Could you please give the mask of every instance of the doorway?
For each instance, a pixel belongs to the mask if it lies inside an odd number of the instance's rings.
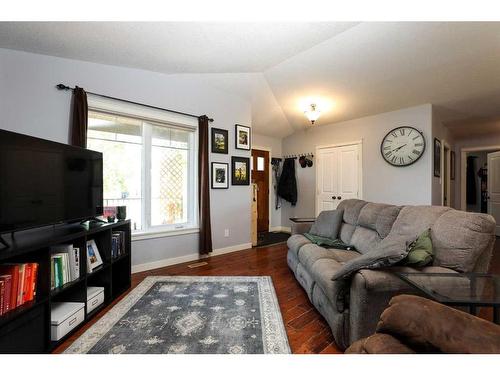
[[[331,210],[336,209],[339,203],[343,200],[347,199],[362,198],[362,144],[360,141],[350,144],[323,146],[317,147],[316,152],[317,156],[316,169],[316,216],[325,210]]]
[[[461,150],[461,209],[470,212],[488,213],[494,217],[497,223],[496,231],[496,235],[500,237],[500,145],[494,146],[475,148],[465,148]]]
[[[258,235],[269,232],[269,180],[270,171],[269,150],[252,149],[251,156],[251,164],[252,174],[251,172],[252,183],[256,185],[257,190],[256,194],[257,208],[257,231]]]

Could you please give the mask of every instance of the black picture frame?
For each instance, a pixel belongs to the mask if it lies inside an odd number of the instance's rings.
[[[434,176],[437,177],[441,177],[441,142],[439,139],[435,138],[434,139]]]
[[[223,154],[228,154],[228,143],[229,141],[228,130],[217,128],[212,128],[211,131],[211,151],[212,153]],[[224,138],[223,139],[223,147],[220,147],[220,137]]]
[[[233,156],[231,159],[231,164],[232,182],[231,180],[232,185],[250,185],[250,159],[246,157],[241,157]],[[240,175],[242,167],[241,163],[244,164],[245,174],[243,178]]]
[[[250,151],[251,149],[251,128],[247,126],[236,124],[235,127],[235,148],[238,149]]]
[[[229,163],[211,162],[211,189],[229,189]],[[223,170],[223,181],[221,181],[221,176],[220,171]]]
[[[455,172],[456,164],[455,153],[456,152],[452,151],[450,153],[450,180],[455,180]]]

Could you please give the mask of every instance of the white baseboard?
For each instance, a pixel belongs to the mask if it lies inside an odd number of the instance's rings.
[[[236,245],[218,249],[216,249],[208,256],[213,256],[220,255],[237,251],[239,251],[252,248],[252,243],[244,243],[242,244]]]
[[[132,273],[137,273],[155,269],[165,267],[182,263],[190,262],[203,259],[208,257],[220,255],[252,248],[252,243],[244,243],[242,244],[236,245],[218,249],[216,249],[208,255],[190,254],[183,256],[173,258],[169,258],[147,263],[132,266]]]
[[[279,226],[275,226],[277,227],[271,227],[270,230],[272,232],[282,232],[291,233],[291,227]]]

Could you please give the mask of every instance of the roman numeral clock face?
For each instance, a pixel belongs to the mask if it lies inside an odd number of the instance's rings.
[[[383,139],[381,146],[381,152],[384,159],[391,165],[401,167],[410,165],[414,163],[423,155],[425,148],[425,140],[421,132],[414,128],[405,126],[393,129]]]

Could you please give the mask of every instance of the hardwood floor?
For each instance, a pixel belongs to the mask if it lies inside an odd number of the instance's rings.
[[[309,301],[307,295],[295,279],[286,262],[287,244],[280,244],[271,246],[245,250],[228,254],[212,257],[205,260],[207,265],[195,268],[188,268],[188,265],[196,262],[186,263],[135,274],[132,275],[132,289],[148,276],[176,275],[207,276],[211,275],[224,276],[271,276],[276,292],[286,328],[291,349],[293,353],[319,353],[332,354],[341,352],[335,345],[331,331],[326,322]],[[53,353],[59,353],[63,351],[113,306],[110,306],[99,313],[89,322],[72,335],[66,342],[56,349]],[[500,273],[500,239],[498,239],[495,246],[490,273]],[[479,316],[490,319],[491,312],[484,309]],[[121,298],[125,297],[125,292]]]

